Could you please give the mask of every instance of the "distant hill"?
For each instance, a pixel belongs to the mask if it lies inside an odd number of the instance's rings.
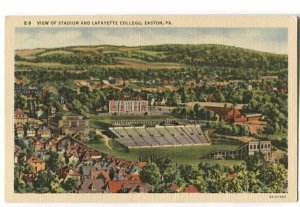
[[[264,70],[273,70],[287,68],[288,63],[288,59],[287,55],[278,54],[263,52],[231,46],[208,44],[191,45],[168,44],[164,45],[160,45],[133,47],[107,45],[89,46],[75,46],[59,48],[23,50],[16,50],[16,54],[15,58],[17,62],[26,63],[56,63],[66,65],[89,65],[118,66],[138,68],[177,68],[191,66],[202,66],[244,68],[258,68]]]

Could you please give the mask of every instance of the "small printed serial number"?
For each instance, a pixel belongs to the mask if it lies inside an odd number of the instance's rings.
[[[269,198],[278,199],[286,198],[286,195],[270,195]]]

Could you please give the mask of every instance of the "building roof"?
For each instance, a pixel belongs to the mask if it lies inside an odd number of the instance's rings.
[[[263,115],[258,113],[257,113],[255,114],[247,114],[244,116],[249,117],[261,117]]]
[[[103,154],[101,152],[94,150],[92,151],[90,151],[89,154],[91,156],[100,156]]]
[[[39,128],[38,131],[39,132],[46,132],[44,131],[49,132],[50,132],[50,129],[45,126],[43,126]]]
[[[36,174],[23,174],[22,179],[25,183],[31,183],[36,180],[37,176],[36,178]]]
[[[236,176],[238,175],[235,173],[229,173],[225,176],[230,179],[237,177]]]
[[[90,174],[91,170],[95,170],[97,168],[95,167],[90,165],[88,166],[82,166],[81,169],[82,167],[82,172],[84,176],[88,176]]]
[[[23,110],[19,108],[17,108],[14,113],[16,117],[17,116],[24,116],[25,114]]]
[[[69,166],[64,166],[64,167],[60,169],[58,173],[59,177],[64,179],[68,176],[80,176],[80,173],[71,167]]]
[[[109,101],[146,101],[140,97],[123,97],[125,98],[120,98],[112,99]]]
[[[142,177],[138,174],[126,174],[125,177],[127,180],[140,180],[140,177]]]
[[[198,193],[199,192],[197,188],[194,186],[190,186],[192,185],[185,187],[184,191],[182,192],[187,193]]]
[[[56,115],[63,116],[83,116],[78,114],[77,114],[70,111],[59,111],[61,112],[57,112]]]
[[[129,193],[138,193],[140,192],[147,193],[151,191],[152,187],[150,184],[146,183],[137,184],[133,184],[129,183],[131,184],[125,184],[122,186],[124,191],[125,191]]]
[[[139,180],[112,180],[108,181],[108,183],[109,191],[112,193],[117,193],[121,191],[122,190],[122,186],[125,184],[139,184],[143,183]]]
[[[104,191],[103,186],[104,188],[104,181],[101,179],[87,179],[83,181],[80,188],[79,193],[103,193]]]
[[[44,163],[44,159],[43,161],[42,159],[35,157],[32,156],[28,158],[26,162],[29,164],[36,163]]]
[[[230,111],[234,109],[233,107],[219,107],[211,106],[207,106],[206,108],[213,111],[219,115],[227,115]],[[236,108],[235,110],[237,110]]]
[[[175,191],[176,191],[180,188],[176,185],[172,185],[168,187],[170,188],[168,189]]]

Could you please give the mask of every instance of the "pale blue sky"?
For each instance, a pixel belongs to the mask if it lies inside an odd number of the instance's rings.
[[[219,44],[228,45],[275,53],[282,53],[287,54],[287,28],[132,28],[128,28],[16,28],[15,49],[49,48],[79,45],[99,45],[104,44],[132,46],[147,45],[164,44]]]

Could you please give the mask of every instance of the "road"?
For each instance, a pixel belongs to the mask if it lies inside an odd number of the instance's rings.
[[[112,149],[108,142],[110,139],[107,135],[103,134],[101,130],[97,129],[96,130],[96,134],[97,134],[104,138],[105,144],[111,151]]]

